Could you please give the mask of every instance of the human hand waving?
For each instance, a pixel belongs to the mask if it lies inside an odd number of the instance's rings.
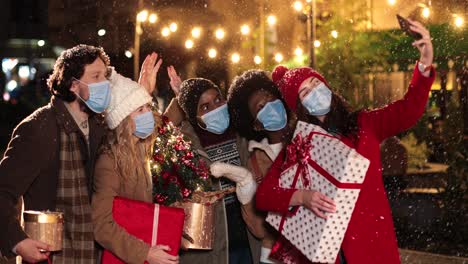
[[[176,97],[179,95],[180,91],[180,86],[182,82],[181,78],[180,77],[177,73],[174,67],[172,65],[168,67],[167,68],[168,75],[170,79],[170,85]]]
[[[158,54],[154,52],[151,54],[146,56],[146,57],[142,65],[140,75],[138,82],[141,85],[151,94],[156,90],[156,80],[157,74],[162,63],[162,59],[158,59]]]

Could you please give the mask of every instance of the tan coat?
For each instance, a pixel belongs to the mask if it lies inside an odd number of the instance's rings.
[[[242,211],[244,219],[253,235],[262,241],[262,247],[268,248],[272,248],[278,236],[278,232],[268,224],[265,220],[267,213],[258,210],[253,206],[249,208],[250,212]],[[263,179],[273,162],[272,157],[273,155],[268,146],[259,142],[249,141],[249,147],[250,155],[247,164],[247,168],[253,173],[258,185]]]
[[[150,175],[131,175],[126,182],[123,182],[121,177],[115,168],[113,158],[108,154],[102,154],[98,159],[95,170],[95,191],[92,201],[92,215],[94,227],[94,233],[96,241],[105,248],[109,250],[127,263],[143,264],[146,259],[150,246],[141,240],[131,235],[113,221],[112,210],[113,200],[115,196],[119,196],[131,199],[147,202],[152,202],[152,183]]]

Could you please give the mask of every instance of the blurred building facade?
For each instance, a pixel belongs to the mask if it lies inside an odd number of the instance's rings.
[[[55,59],[64,48],[68,48],[80,43],[102,46],[110,56],[112,63],[119,71],[128,76],[133,76],[133,63],[136,17],[140,11],[146,10],[157,15],[157,21],[153,23],[141,23],[142,32],[140,36],[140,64],[148,52],[157,51],[164,57],[165,65],[175,65],[185,78],[199,76],[210,78],[226,89],[233,77],[245,70],[253,68],[271,69],[276,65],[292,59],[300,52],[307,55],[306,23],[294,9],[295,1],[263,0],[237,0],[233,1],[215,0],[148,0],[128,1],[106,0],[4,0],[4,7],[0,11],[0,21],[7,26],[0,28],[0,58],[20,58],[22,62],[30,65],[34,59],[49,69]],[[435,0],[431,1],[391,0],[360,0],[356,1],[336,0],[334,4],[362,6],[368,18],[361,30],[384,30],[393,29],[398,26],[395,15],[400,14],[406,17],[412,17],[427,23],[453,23],[455,15],[466,16],[468,5],[466,0]],[[372,76],[373,82],[366,94],[377,106],[401,97],[406,89],[406,84],[409,80],[411,68],[394,67],[394,73],[379,73]],[[345,18],[354,19],[347,8],[332,9],[331,1],[316,0],[315,16],[318,20],[337,15]],[[434,85],[434,90],[448,90],[457,89],[457,73],[448,65],[446,73]],[[166,73],[162,71],[159,86],[170,96]],[[168,36],[163,36],[162,30],[171,23],[177,23],[178,28]],[[191,35],[191,30],[196,27],[201,28],[201,34],[198,38]],[[214,36],[219,28],[224,31],[224,36],[221,40]],[[249,32],[245,34],[241,33],[241,26],[248,26]],[[217,53],[213,58],[208,55],[209,49],[214,49]],[[427,17],[422,15],[427,7],[429,13]],[[270,23],[270,15],[274,16],[275,23]],[[192,41],[190,48],[186,47],[186,41]],[[8,68],[15,63],[6,61]],[[307,1],[303,0],[301,5],[307,5]],[[7,85],[0,83],[2,90]],[[323,36],[317,35],[316,39],[320,40]],[[317,47],[318,52],[323,47]]]

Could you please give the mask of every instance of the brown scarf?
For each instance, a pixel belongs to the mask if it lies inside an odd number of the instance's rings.
[[[78,131],[67,134],[63,130],[60,134],[60,165],[59,178],[57,192],[57,210],[64,212],[65,223],[63,243],[63,250],[54,255],[53,260],[53,264],[60,263],[87,264],[96,262],[96,252],[93,231],[90,201],[87,188],[87,181],[83,158],[80,151],[79,140],[80,135]]]

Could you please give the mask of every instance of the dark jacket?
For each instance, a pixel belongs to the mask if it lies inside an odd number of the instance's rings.
[[[11,249],[19,242],[27,238],[16,217],[19,213],[16,207],[19,197],[24,196],[25,210],[55,210],[56,206],[57,187],[59,171],[59,155],[60,131],[72,132],[81,131],[73,118],[66,108],[63,101],[53,96],[51,102],[47,105],[37,110],[25,119],[15,128],[3,158],[0,162],[0,254],[7,256],[13,256]],[[104,127],[103,118],[99,115],[89,117],[89,152],[85,137],[80,133],[80,148],[85,164],[89,195],[91,200],[94,168],[98,148],[101,144],[104,133]]]

